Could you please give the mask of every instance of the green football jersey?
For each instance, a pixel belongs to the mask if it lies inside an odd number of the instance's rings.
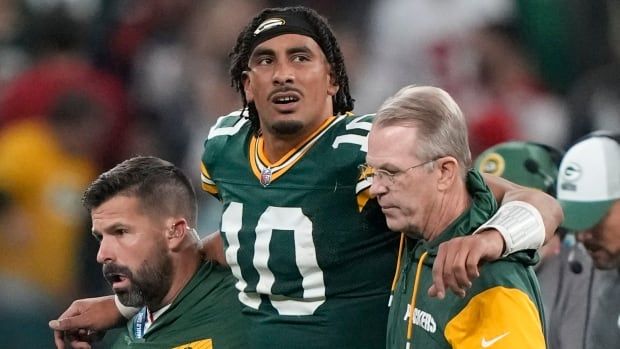
[[[239,298],[251,323],[250,341],[253,348],[384,348],[387,321],[389,288],[395,265],[397,249],[397,234],[390,232],[376,200],[368,200],[369,182],[360,179],[359,165],[365,162],[368,132],[371,128],[372,116],[341,116],[328,118],[319,129],[276,163],[270,163],[264,155],[262,139],[251,134],[249,121],[236,113],[220,118],[208,135],[203,156],[202,177],[203,189],[218,197],[224,204],[221,227],[227,261],[238,281]]]
[[[241,315],[240,305],[236,300],[236,292],[233,286],[234,280],[228,269],[210,262],[206,262],[201,265],[192,278],[183,288],[167,310],[163,312],[146,331],[145,326],[147,318],[145,306],[127,324],[127,331],[119,336],[111,349],[125,349],[129,348],[148,349],[160,349],[164,348],[181,349],[247,349],[248,337],[248,320]]]

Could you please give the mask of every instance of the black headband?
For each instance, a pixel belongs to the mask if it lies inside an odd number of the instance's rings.
[[[297,34],[307,36],[315,40],[325,55],[325,49],[320,45],[319,36],[315,29],[310,24],[301,14],[288,12],[284,12],[282,13],[275,13],[260,23],[253,33],[250,49],[250,53],[261,43],[277,36],[287,34]]]

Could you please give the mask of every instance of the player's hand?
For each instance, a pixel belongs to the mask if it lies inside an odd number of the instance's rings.
[[[444,242],[439,245],[438,253],[433,266],[433,284],[428,291],[429,296],[444,299],[447,288],[460,297],[464,297],[466,292],[472,285],[472,281],[479,277],[479,267],[482,261],[492,261],[500,258],[504,249],[504,241],[500,233],[494,229],[489,229],[474,235],[454,238]]]
[[[113,296],[102,297],[83,299],[74,301],[71,305],[57,320],[53,320],[49,322],[49,327],[54,330],[54,338],[55,344],[58,349],[64,349],[67,341],[71,348],[87,349],[91,347],[90,344],[102,338],[106,330],[114,327],[124,322],[125,320],[116,307]]]
[[[56,344],[58,348],[64,348],[65,342],[67,342],[70,348],[77,349],[91,349],[91,344],[102,339],[105,333],[106,332],[95,332],[88,330],[81,329],[76,331],[64,331],[64,338],[62,344],[59,345],[55,337]]]

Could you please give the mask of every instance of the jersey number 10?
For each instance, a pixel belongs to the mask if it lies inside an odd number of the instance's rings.
[[[225,254],[232,271],[237,279],[236,288],[240,291],[239,298],[242,303],[251,308],[258,309],[261,303],[261,295],[268,295],[272,306],[277,310],[280,315],[312,315],[320,305],[325,302],[325,285],[322,271],[318,265],[315,246],[313,240],[312,233],[313,229],[311,220],[304,215],[301,208],[293,207],[279,207],[269,206],[260,216],[255,228],[256,238],[254,245],[253,268],[257,271],[259,278],[255,286],[255,292],[251,291],[243,277],[237,256],[240,245],[239,236],[242,226],[243,204],[236,202],[231,202],[222,215],[222,224],[221,228],[228,242]],[[271,293],[276,280],[273,273],[268,266],[270,256],[269,247],[275,229],[278,233],[284,231],[293,233],[295,262],[300,275],[302,276],[303,298],[295,298]]]

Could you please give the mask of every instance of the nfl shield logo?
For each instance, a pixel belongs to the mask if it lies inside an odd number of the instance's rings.
[[[269,185],[271,181],[272,173],[272,172],[270,168],[266,168],[262,170],[261,174],[260,183],[265,187]]]

